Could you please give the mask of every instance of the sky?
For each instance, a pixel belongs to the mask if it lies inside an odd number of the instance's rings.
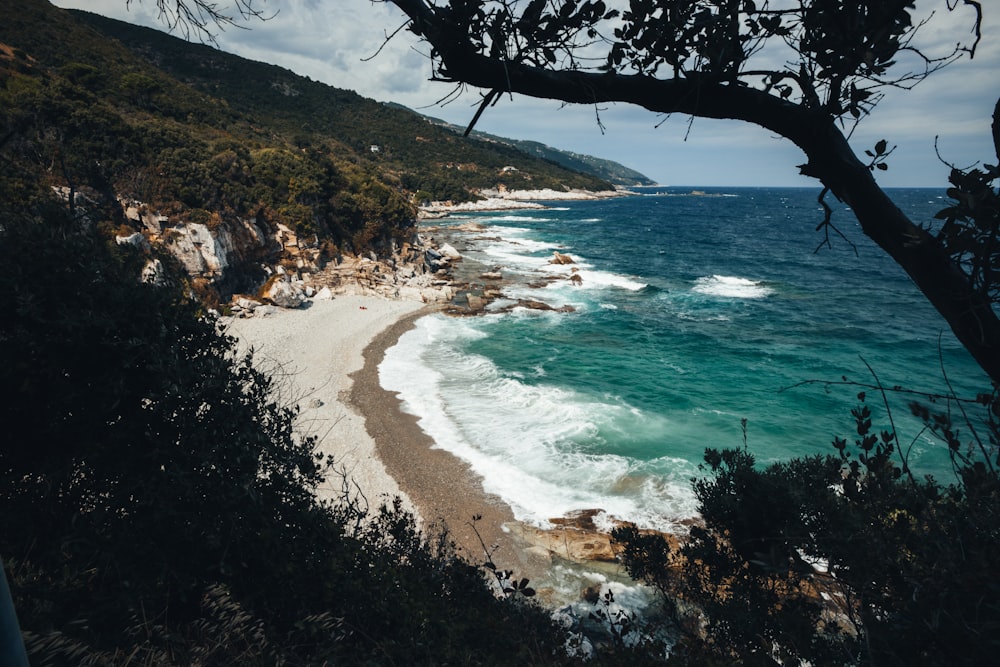
[[[663,117],[630,105],[566,106],[554,101],[507,96],[483,115],[476,129],[502,136],[537,141],[562,149],[618,161],[667,186],[816,186],[816,181],[799,175],[796,166],[806,160],[797,147],[765,130],[735,121],[696,119],[679,115]],[[443,106],[435,104],[453,90],[449,84],[430,81],[431,69],[427,46],[404,30],[383,46],[386,36],[402,25],[405,17],[393,5],[367,0],[258,0],[254,3],[274,18],[246,23],[247,29],[231,27],[216,34],[218,48],[247,58],[279,65],[310,78],[378,100],[401,103],[419,112],[465,126],[473,118],[479,97],[474,89]],[[946,162],[961,167],[997,162],[990,135],[991,114],[1000,92],[1000,8],[986,1],[984,36],[974,59],[959,61],[910,90],[890,90],[878,107],[853,132],[850,143],[859,154],[883,138],[896,147],[888,161],[889,169],[876,175],[883,187],[945,187],[950,167],[939,159],[934,146]],[[57,7],[82,9],[136,24],[165,29],[152,0],[53,0]],[[945,48],[967,37],[972,15],[945,11],[946,0],[921,0],[917,10],[937,9],[933,22],[924,27],[924,42],[931,50]],[[218,0],[219,7],[232,6],[227,0]]]

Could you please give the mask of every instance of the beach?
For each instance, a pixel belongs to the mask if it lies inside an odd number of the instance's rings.
[[[279,399],[286,404],[299,406],[301,411],[296,421],[297,431],[318,437],[318,451],[334,458],[336,471],[318,491],[320,498],[337,500],[342,497],[344,476],[355,490],[360,491],[373,509],[397,496],[403,499],[405,508],[414,512],[416,508],[377,456],[375,445],[366,428],[364,417],[349,405],[347,398],[352,382],[350,375],[362,369],[364,349],[378,334],[404,317],[424,311],[425,304],[415,301],[395,301],[376,297],[343,295],[330,300],[314,300],[306,308],[282,309],[263,317],[229,319],[227,332],[237,338],[244,349],[253,348],[256,366],[276,379]]]
[[[276,377],[281,400],[301,407],[296,427],[305,434],[317,436],[319,451],[335,459],[335,472],[318,492],[321,498],[336,500],[343,496],[344,479],[375,508],[400,496],[404,508],[414,514],[425,533],[433,536],[446,525],[460,552],[472,562],[483,561],[484,552],[480,537],[488,550],[499,544],[507,562],[515,558],[521,564],[526,557],[516,555],[502,526],[514,519],[510,509],[499,498],[485,494],[478,479],[463,462],[443,450],[433,448],[433,441],[421,430],[416,418],[403,412],[397,395],[381,389],[377,367],[386,351],[420,316],[434,310],[421,302],[384,299],[370,296],[340,295],[331,300],[317,300],[300,309],[283,309],[265,316],[229,320],[228,333],[236,337],[244,348],[253,348],[258,367]],[[472,527],[474,515],[479,517],[475,532]]]

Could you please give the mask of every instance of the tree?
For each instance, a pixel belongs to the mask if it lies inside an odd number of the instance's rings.
[[[674,654],[698,664],[716,660],[762,665],[807,663],[817,665],[873,664],[978,665],[989,663],[1000,646],[1000,588],[995,575],[1000,567],[1000,475],[996,472],[1000,441],[1000,412],[995,395],[979,397],[985,413],[979,433],[969,428],[962,437],[948,416],[913,405],[931,430],[942,435],[954,457],[958,482],[945,487],[930,479],[917,479],[905,469],[905,449],[892,429],[880,431],[873,426],[873,413],[862,391],[853,413],[857,439],[833,441],[837,455],[818,456],[759,467],[747,448],[705,452],[706,477],[694,483],[703,525],[695,526],[681,548],[673,550],[662,537],[623,527],[613,534],[622,547],[622,560],[631,575],[658,588],[671,603],[675,621],[684,632]]]
[[[823,188],[851,207],[863,230],[903,268],[994,382],[1000,382],[1000,326],[994,294],[982,291],[966,262],[956,255],[949,238],[907,218],[876,183],[872,171],[883,168],[889,145],[880,141],[863,161],[851,148],[842,129],[871,112],[886,87],[911,87],[963,55],[973,56],[980,37],[981,6],[973,0],[947,3],[948,10],[968,9],[973,30],[971,42],[941,56],[926,55],[913,42],[923,24],[913,22],[914,0],[806,0],[790,3],[744,0],[630,0],[622,12],[599,0],[447,0],[384,0],[397,5],[409,18],[409,30],[429,43],[439,80],[485,89],[478,115],[505,92],[583,104],[618,102],[635,104],[654,112],[746,121],[790,140],[807,156],[800,172],[821,181]],[[830,209],[822,224],[830,231]]]

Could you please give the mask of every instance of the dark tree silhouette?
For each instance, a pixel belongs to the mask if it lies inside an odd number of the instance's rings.
[[[888,87],[909,88],[964,55],[973,56],[981,36],[982,6],[972,0],[947,2],[948,11],[967,10],[971,38],[945,54],[929,55],[913,41],[925,22],[914,22],[913,0],[804,0],[794,3],[771,3],[764,0],[629,0],[626,10],[609,9],[605,1],[487,0],[385,0],[399,7],[410,19],[409,30],[430,44],[436,79],[485,89],[480,113],[506,92],[583,104],[625,102],[656,112],[748,121],[792,141],[807,156],[800,173],[820,180],[824,189],[851,207],[866,234],[885,250],[907,273],[994,382],[1000,381],[1000,324],[990,292],[976,285],[979,279],[949,246],[949,238],[907,218],[876,183],[872,171],[884,168],[889,145],[880,141],[863,161],[850,146],[844,131],[872,110]],[[830,230],[830,209],[823,223]]]

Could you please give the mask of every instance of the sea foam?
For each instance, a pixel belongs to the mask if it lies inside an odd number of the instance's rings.
[[[692,290],[698,293],[721,297],[732,298],[755,299],[767,297],[774,291],[761,282],[739,277],[719,275],[704,276],[697,279]]]
[[[388,351],[379,369],[383,388],[399,393],[403,409],[416,415],[420,426],[439,446],[466,461],[483,480],[484,490],[507,500],[519,520],[546,527],[548,520],[582,508],[600,508],[615,518],[632,521],[649,528],[669,529],[674,520],[694,514],[694,503],[687,481],[693,469],[686,462],[667,458],[646,462],[609,452],[603,431],[620,429],[623,423],[657,420],[613,397],[592,397],[565,387],[543,384],[544,373],[535,374],[535,383],[501,370],[488,358],[462,350],[466,344],[486,334],[475,325],[436,315],[423,318]]]

